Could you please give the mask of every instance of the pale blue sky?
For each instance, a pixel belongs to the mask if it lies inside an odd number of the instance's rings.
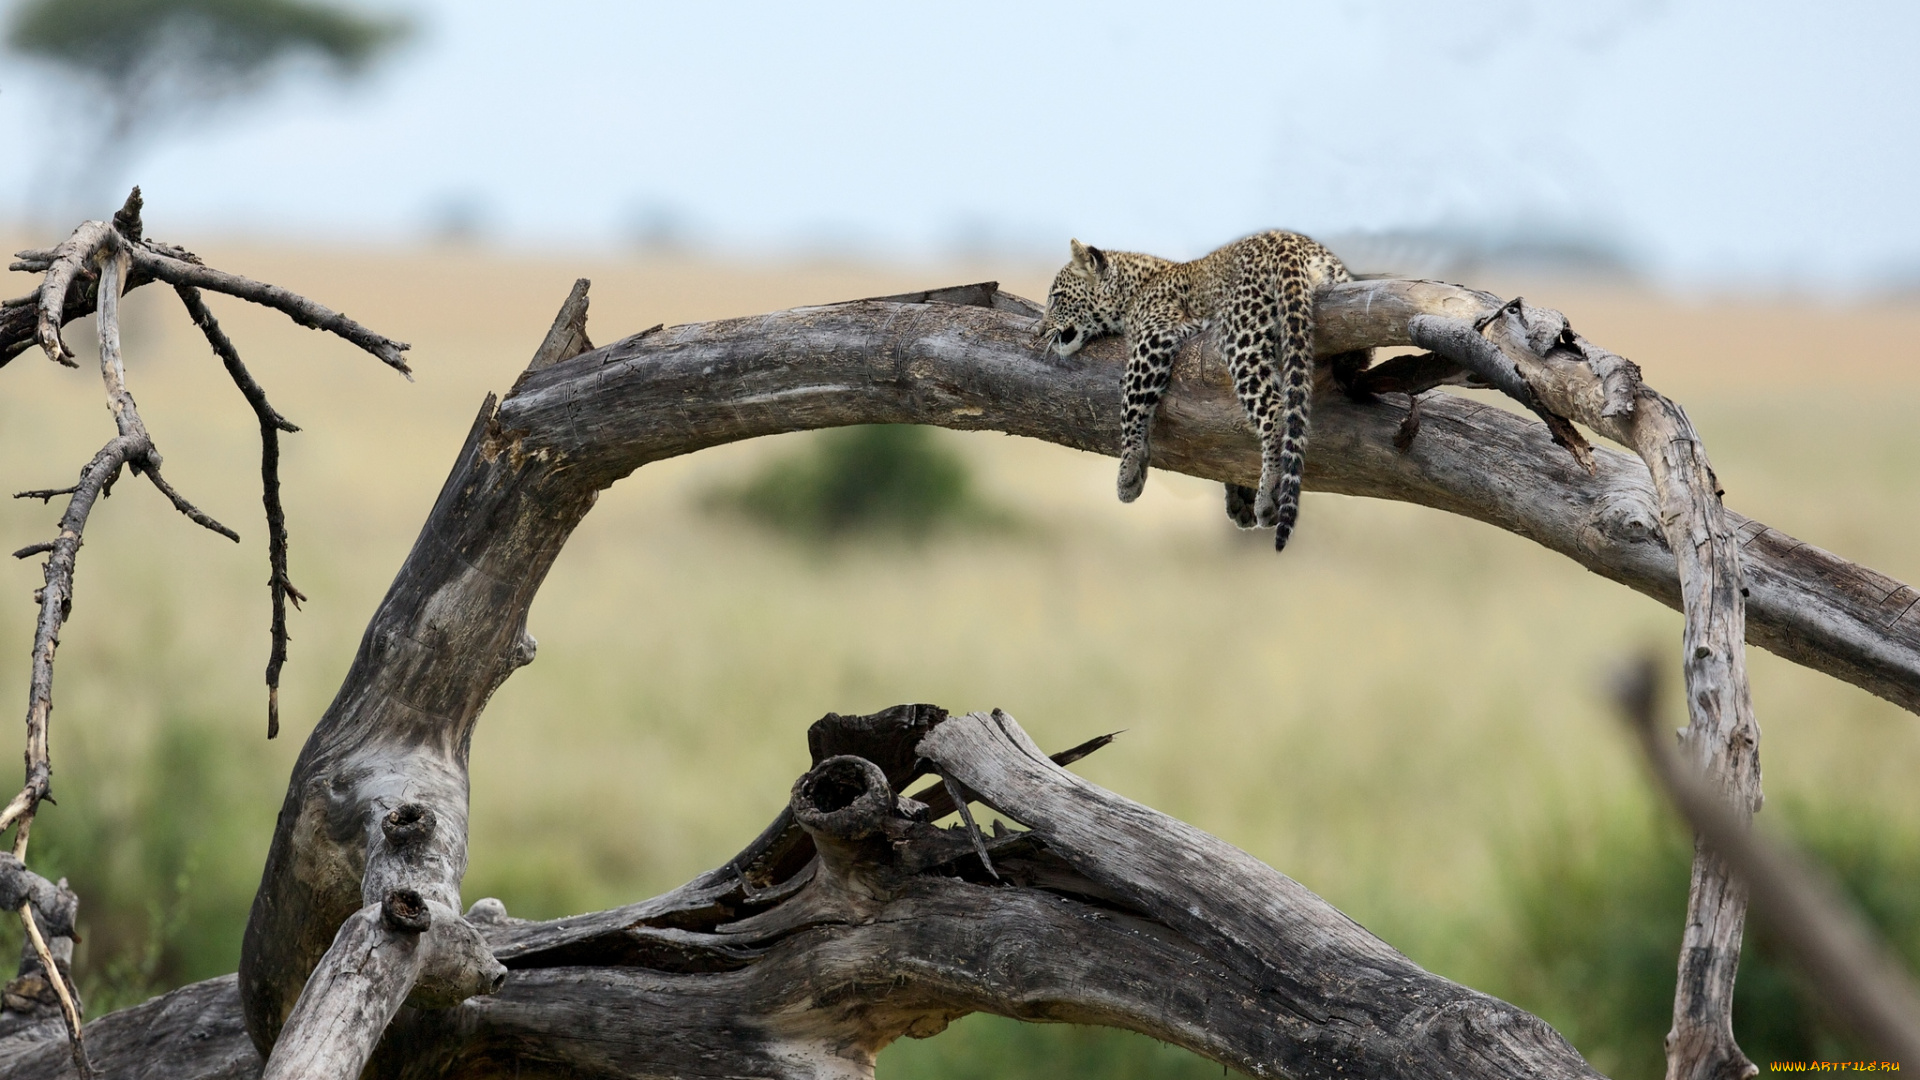
[[[321,237],[416,236],[461,207],[502,243],[563,249],[617,247],[651,214],[677,219],[703,242],[742,252],[830,248],[917,259],[970,242],[1051,251],[1068,237],[1189,256],[1255,228],[1283,226],[1319,233],[1467,225],[1584,230],[1631,250],[1662,278],[1680,283],[1855,288],[1889,272],[1919,277],[1920,5],[1904,2],[1807,4],[1673,0],[1268,3],[628,4],[562,0],[367,0],[414,15],[423,32],[370,83],[346,91],[294,77],[274,98],[146,155],[128,177],[146,187],[158,231],[183,237],[222,229]],[[0,70],[0,107],[15,152],[0,161],[0,215],[22,216],[35,196],[29,136],[46,93],[45,73],[8,58]]]

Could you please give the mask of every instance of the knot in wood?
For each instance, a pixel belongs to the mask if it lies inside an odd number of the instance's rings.
[[[401,888],[389,892],[382,903],[382,920],[390,929],[414,933],[423,933],[431,927],[431,915],[426,902],[417,891],[409,888]]]
[[[403,849],[420,845],[432,838],[436,824],[434,813],[429,807],[416,803],[406,803],[389,812],[382,821],[382,830],[390,846],[396,849]]]
[[[795,783],[790,801],[795,818],[808,831],[850,841],[864,839],[878,833],[895,812],[894,794],[883,769],[867,759],[851,755],[840,755],[823,760]]]

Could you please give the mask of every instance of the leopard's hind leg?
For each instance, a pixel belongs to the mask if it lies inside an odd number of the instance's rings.
[[[1274,527],[1278,521],[1275,496],[1284,476],[1282,445],[1285,400],[1281,384],[1276,378],[1277,324],[1280,303],[1257,275],[1250,275],[1237,286],[1225,313],[1222,329],[1222,349],[1238,400],[1260,439],[1262,450],[1261,482],[1255,490],[1229,485],[1228,512],[1241,527]]]
[[[1255,488],[1240,484],[1226,483],[1225,488],[1226,511],[1230,519],[1241,529],[1253,529],[1259,527],[1255,509],[1257,493]]]

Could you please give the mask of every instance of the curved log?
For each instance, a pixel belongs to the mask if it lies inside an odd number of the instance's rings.
[[[1104,454],[1118,446],[1120,344],[1105,339],[1064,360],[1032,345],[1033,306],[985,285],[843,304],[648,331],[526,376],[501,406],[500,422],[529,448],[560,455],[603,485],[651,461],[765,434],[858,423],[923,423],[963,430],[998,430]],[[1633,457],[1596,447],[1591,476],[1553,442],[1544,426],[1470,398],[1434,394],[1422,399],[1420,432],[1404,453],[1393,444],[1408,410],[1394,398],[1353,403],[1323,384],[1316,388],[1308,489],[1416,503],[1479,520],[1535,541],[1598,573],[1678,608],[1679,586],[1647,468]],[[1914,712],[1920,709],[1920,591],[1737,514],[1729,515],[1748,570],[1747,640],[1783,657],[1852,683]],[[1184,348],[1153,434],[1154,466],[1222,482],[1250,483],[1258,478],[1258,455],[1217,353],[1204,339]],[[1499,305],[1491,295],[1438,282],[1375,280],[1335,285],[1319,294],[1316,346],[1323,356],[1360,348],[1409,344],[1407,320],[1426,313],[1471,321]]]

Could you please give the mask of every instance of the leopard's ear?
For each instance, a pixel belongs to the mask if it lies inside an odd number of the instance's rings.
[[[1108,269],[1109,262],[1106,253],[1097,248],[1086,245],[1073,238],[1070,242],[1072,253],[1072,264],[1088,277],[1097,277]]]

